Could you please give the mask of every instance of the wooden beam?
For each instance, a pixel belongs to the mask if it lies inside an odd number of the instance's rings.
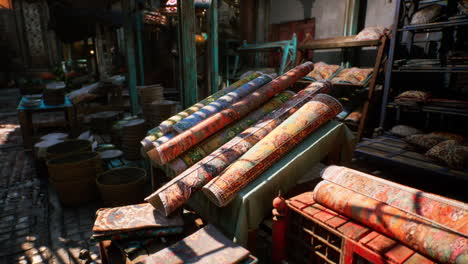
[[[219,85],[219,53],[218,30],[218,0],[212,0],[212,4],[209,10],[208,9],[209,15],[208,19],[209,27],[209,42],[208,49],[210,59],[209,68],[210,83],[209,88],[210,86],[209,92],[214,93],[218,91]]]
[[[136,69],[135,46],[134,41],[135,35],[132,16],[133,11],[132,4],[133,1],[125,0],[121,1],[123,11],[124,37],[127,59],[127,79],[128,85],[130,92],[130,104],[131,112],[133,115],[137,114],[140,108],[138,101],[138,97],[136,89],[137,76]]]
[[[178,1],[179,28],[180,36],[179,43],[180,41],[179,61],[181,68],[180,77],[182,82],[183,106],[185,108],[190,106],[196,103],[198,98],[197,83],[196,47],[195,46],[195,23],[196,25],[194,2],[192,1]]]

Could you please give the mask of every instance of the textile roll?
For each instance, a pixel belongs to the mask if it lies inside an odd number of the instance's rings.
[[[152,142],[165,135],[171,130],[173,125],[197,111],[206,105],[212,102],[228,93],[233,91],[239,87],[260,76],[261,76],[261,73],[253,73],[234,83],[228,87],[222,90],[217,92],[206,98],[194,105],[182,111],[166,120],[162,122],[159,126],[149,130],[147,136],[141,143],[145,149],[149,150],[153,148]]]
[[[342,111],[342,105],[334,98],[325,94],[319,94],[312,99],[293,114],[243,155],[220,175],[203,187],[203,191],[206,196],[219,207],[223,207],[233,200],[236,194],[279,159],[319,127],[333,118]]]
[[[173,125],[173,129],[179,133],[181,133],[186,130],[194,126],[200,122],[213,115],[230,106],[234,103],[238,101],[242,98],[253,92],[273,79],[267,75],[263,75],[245,84],[233,91],[221,97],[215,101],[205,106],[196,112],[185,118],[179,122]]]
[[[280,124],[307,102],[316,94],[320,92],[329,92],[331,87],[328,83],[313,83],[305,89],[301,91],[275,111],[267,115],[253,126],[247,129],[206,157],[201,160],[178,176],[173,179],[144,200],[151,203],[154,207],[168,215],[184,204],[190,197],[195,192],[199,190],[207,183],[216,176]]]
[[[178,135],[172,139],[158,147],[152,150],[147,152],[148,156],[158,164],[163,165],[167,163],[203,140],[230,124],[246,115],[254,109],[258,107],[275,95],[293,84],[299,79],[303,77],[313,69],[313,63],[307,62],[296,67],[250,94],[234,104],[218,113],[211,116],[190,129]]]
[[[429,257],[440,263],[450,263],[455,264],[468,263],[468,241],[466,234],[462,236],[447,229],[442,228],[422,218],[406,212],[392,206],[346,188],[337,184],[324,180],[315,187],[314,192],[314,200],[317,202],[330,209],[343,214],[363,224],[376,231],[398,240],[420,253]]]
[[[405,186],[373,176],[362,172],[339,166],[328,166],[322,173],[322,179],[329,181],[356,192],[392,206],[411,214],[418,216],[442,225],[464,235],[468,234],[468,209],[466,204],[443,197],[423,192],[419,190]]]
[[[215,93],[194,105],[188,108],[174,116],[171,117],[165,121],[160,124],[159,128],[163,134],[168,133],[173,125],[197,111],[206,105],[217,100],[219,98],[235,90],[239,87],[261,76],[261,73],[254,73],[249,75],[242,79],[234,83],[228,87]]]
[[[289,99],[295,95],[295,93],[291,91],[284,91],[272,98],[271,100],[255,111],[251,113],[238,122],[226,128],[207,139],[169,163],[168,165],[175,174],[176,176],[218,148],[244,130],[252,125],[270,112],[278,108]]]

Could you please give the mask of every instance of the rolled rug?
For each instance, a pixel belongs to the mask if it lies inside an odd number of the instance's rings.
[[[272,97],[293,84],[313,69],[313,63],[307,62],[298,66],[260,88],[224,110],[209,117],[188,130],[183,132],[167,142],[147,152],[149,157],[158,164],[163,165],[174,159],[181,154],[223,128],[246,115],[250,112],[264,103]]]
[[[192,106],[162,122],[159,127],[160,131],[165,134],[171,130],[171,126],[182,120],[203,107],[208,104],[215,101],[219,98],[235,90],[239,87],[261,76],[261,73],[252,73],[244,78],[221,90],[204,99],[196,104]]]
[[[202,189],[205,195],[214,203],[219,207],[223,207],[233,200],[236,194],[287,153],[319,127],[333,118],[342,111],[342,107],[338,100],[326,94],[318,94],[293,114],[232,164],[221,174],[213,179],[206,185]]]
[[[227,127],[198,144],[169,163],[168,162],[168,167],[173,171],[174,175],[178,175],[185,170],[233,138],[242,131],[246,129],[262,118],[267,114],[278,108],[296,94],[293,92],[287,90],[278,94],[265,104],[236,123]]]
[[[288,117],[311,99],[316,94],[322,91],[329,92],[331,87],[328,83],[315,83],[301,91],[275,111],[267,115],[253,126],[247,129],[206,157],[201,160],[178,176],[173,179],[158,190],[146,198],[145,201],[149,202],[158,210],[168,215],[184,204],[191,196],[195,192],[199,190],[214,177],[220,173],[249,149],[269,133]]]
[[[219,98],[215,101],[210,103],[181,121],[173,125],[173,128],[176,132],[181,133],[186,130],[194,126],[200,122],[213,115],[230,106],[234,103],[238,101],[242,98],[253,92],[273,79],[267,75],[263,75],[241,86],[235,90]]]
[[[461,235],[468,234],[468,204],[429,193],[393,182],[368,174],[355,170],[339,166],[330,166],[322,171],[321,176],[323,179],[384,203],[390,205],[406,212],[444,226]]]
[[[155,147],[151,143],[168,133],[172,130],[172,125],[173,125],[197,111],[206,105],[212,102],[228,93],[233,91],[239,87],[258,77],[263,74],[255,72],[245,77],[222,90],[219,91],[206,98],[194,105],[184,110],[164,121],[158,126],[148,131],[147,136],[141,142],[143,148],[147,151]]]
[[[446,263],[457,264],[468,263],[468,240],[466,235],[461,235],[425,220],[425,219],[406,212],[387,204],[359,193],[337,184],[324,180],[317,185],[314,190],[314,200],[324,206],[353,219],[376,231],[386,235],[401,242],[409,247],[422,254],[437,261],[437,263]]]

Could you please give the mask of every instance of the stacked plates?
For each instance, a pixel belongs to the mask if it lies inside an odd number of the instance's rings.
[[[164,89],[161,85],[157,84],[153,85],[143,86],[138,86],[137,89],[138,93],[140,97],[140,101],[141,105],[150,104],[154,101],[157,101],[164,100]]]
[[[25,107],[39,107],[41,103],[42,94],[34,94],[30,95],[26,95],[25,94],[24,99],[22,102],[22,106]]]
[[[122,133],[121,142],[122,146],[121,147],[124,154],[125,159],[132,160],[137,160],[142,158],[140,154],[140,148],[141,146],[140,141],[145,137],[147,128],[145,122],[145,120],[141,119],[136,119],[128,122],[122,125]]]
[[[29,108],[39,107],[41,104],[41,99],[36,99],[32,100],[25,100],[22,102],[22,106]]]
[[[143,115],[145,119],[151,127],[157,126],[163,121],[176,114],[177,112],[177,101],[162,100],[160,101],[155,101],[150,104],[144,105],[142,107]]]

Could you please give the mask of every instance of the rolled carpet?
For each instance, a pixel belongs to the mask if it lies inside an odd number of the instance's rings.
[[[152,142],[163,136],[172,130],[172,125],[173,125],[197,111],[206,105],[214,101],[228,93],[233,91],[239,87],[258,77],[262,75],[261,73],[253,73],[234,83],[226,88],[215,93],[206,98],[194,105],[184,110],[164,121],[158,126],[148,131],[146,138],[141,142],[144,148],[148,150],[152,148],[151,142]]]
[[[457,264],[468,263],[468,240],[465,233],[464,236],[441,227],[413,214],[408,213],[397,208],[339,185],[325,180],[317,185],[314,190],[314,200],[326,207],[337,212],[345,215],[359,222],[376,231],[386,235],[403,243],[414,250],[435,260],[439,263],[446,263]]]
[[[195,192],[199,190],[214,177],[220,173],[249,149],[264,137],[318,93],[322,91],[329,92],[331,88],[331,83],[315,83],[301,91],[275,111],[267,115],[253,126],[247,129],[206,157],[201,160],[191,167],[146,198],[144,199],[160,211],[168,215],[184,204],[191,196]]]
[[[227,127],[203,141],[196,146],[192,148],[175,159],[168,164],[169,168],[173,171],[174,175],[178,175],[185,170],[233,138],[242,131],[246,129],[262,118],[270,112],[278,108],[296,94],[293,92],[287,90],[278,94],[265,104],[236,123]]]
[[[149,157],[158,164],[163,165],[167,163],[208,137],[230,124],[246,115],[250,112],[264,103],[272,97],[293,84],[299,79],[303,77],[313,69],[313,63],[307,62],[296,67],[255,91],[229,107],[213,115],[199,123],[190,129],[183,132],[172,139],[154,149],[147,152]]]
[[[187,117],[191,114],[197,111],[204,106],[210,103],[215,101],[219,98],[235,90],[245,84],[261,76],[261,73],[253,73],[234,83],[226,88],[219,91],[206,98],[194,105],[188,108],[174,116],[171,117],[165,121],[160,124],[159,128],[164,134],[170,131],[172,125],[173,125]]]
[[[346,188],[366,196],[387,204],[436,224],[440,224],[447,228],[452,229],[453,232],[459,232],[462,236],[468,234],[468,208],[467,204],[457,201],[425,192],[358,171],[344,167],[338,166],[330,166],[322,171],[322,178]]]
[[[236,194],[287,153],[319,127],[333,118],[342,111],[342,105],[334,98],[325,94],[318,94],[293,114],[232,164],[221,174],[215,178],[202,188],[205,195],[214,203],[219,207],[223,207],[233,200]]]
[[[273,79],[267,75],[263,75],[241,86],[235,90],[217,99],[216,101],[212,102],[179,122],[173,125],[173,129],[179,133],[189,129],[210,116],[230,106],[234,103],[238,101],[242,98],[253,92]]]

